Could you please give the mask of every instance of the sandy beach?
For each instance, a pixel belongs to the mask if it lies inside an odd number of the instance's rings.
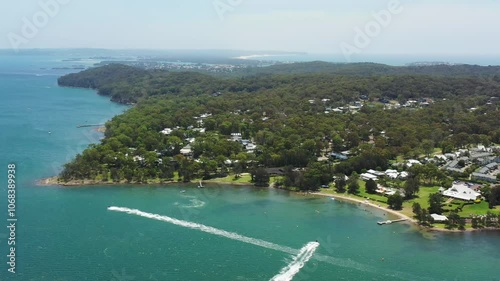
[[[313,193],[309,193],[312,195],[328,197],[350,202],[352,203],[356,203],[386,212],[386,213],[394,215],[402,219],[406,219],[406,221],[417,227],[421,230],[431,232],[444,232],[461,233],[466,232],[489,231],[498,231],[499,229],[494,228],[490,228],[476,229],[468,228],[464,230],[452,229],[454,230],[447,229],[440,227],[425,227],[418,224],[417,220],[402,213],[379,205],[374,203],[369,200],[360,198],[356,198],[346,195],[332,194],[317,192]]]
[[[313,195],[329,197],[360,204],[374,208],[388,213],[396,216],[402,219],[405,219],[410,222],[417,224],[416,220],[397,211],[387,208],[381,206],[381,205],[374,203],[369,200],[366,199],[364,200],[358,197],[359,198],[355,198],[345,195],[329,194],[325,193],[317,192],[315,193],[310,193]]]

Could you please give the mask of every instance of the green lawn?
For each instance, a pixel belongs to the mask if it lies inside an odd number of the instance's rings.
[[[488,203],[486,201],[482,201],[482,202],[478,204],[468,205],[464,206],[463,211],[459,213],[461,217],[468,217],[473,214],[478,215],[484,215],[489,211],[496,214],[500,214],[500,208],[498,205],[496,209],[489,209]]]
[[[368,199],[373,200],[386,204],[387,202],[387,197],[377,194],[370,194],[366,192],[366,182],[362,180],[359,180],[358,182],[360,187],[359,194],[356,195],[363,198],[370,198]]]
[[[420,187],[420,190],[418,194],[418,197],[404,202],[403,207],[402,213],[409,216],[413,216],[413,212],[412,207],[415,202],[421,204],[419,205],[423,208],[428,208],[429,206],[428,199],[430,195],[430,194],[439,192],[440,187],[436,186],[432,187]]]
[[[328,194],[350,196],[357,199],[364,199],[368,198],[372,201],[379,203],[384,206],[387,206],[386,201],[387,203],[387,197],[377,194],[370,194],[366,193],[365,187],[365,183],[363,180],[359,180],[360,190],[359,188],[359,193],[355,195],[346,193],[344,194],[340,194],[336,192],[334,187],[328,188],[323,188],[319,190],[323,193],[324,193]]]
[[[252,181],[251,175],[248,173],[244,173],[237,179],[236,180],[234,175],[228,175],[227,177],[221,178],[217,178],[205,181],[205,182],[209,182],[228,183],[240,183],[238,184],[246,183],[251,184],[251,179]]]

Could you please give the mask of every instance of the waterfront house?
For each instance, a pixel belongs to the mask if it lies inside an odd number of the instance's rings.
[[[372,174],[368,173],[364,173],[360,175],[361,179],[366,180],[364,181],[369,181],[370,179],[376,181],[378,180],[378,177]]]
[[[462,200],[469,201],[473,201],[479,198],[482,195],[478,192],[477,192],[470,188],[468,184],[464,183],[454,183],[452,187],[449,189],[443,192],[444,196]]]
[[[431,214],[431,216],[435,223],[436,222],[444,222],[448,221],[448,218],[446,216],[442,215],[435,214]]]

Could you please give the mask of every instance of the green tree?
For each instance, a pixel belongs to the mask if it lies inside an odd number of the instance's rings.
[[[422,223],[422,209],[420,204],[416,202],[414,204],[413,202],[412,209],[414,214],[414,218],[415,218],[420,222],[418,223]]]
[[[427,139],[422,142],[421,146],[423,150],[427,156],[428,157],[433,153],[434,147],[434,142],[431,140],[430,140]]]
[[[412,198],[419,192],[420,186],[418,178],[415,176],[411,177],[409,177],[404,186],[405,196],[406,199],[410,199]]]
[[[252,172],[252,181],[254,182],[255,186],[262,187],[269,187],[270,177],[266,169],[262,168],[258,168]]]
[[[400,210],[402,209],[403,201],[404,201],[402,196],[398,193],[395,194],[390,196],[389,196],[387,202],[390,208],[394,210]]]
[[[489,207],[491,209],[496,208],[494,207],[500,204],[500,186],[495,186],[493,187],[492,187],[486,197],[488,201]]]
[[[446,228],[449,229],[453,229],[457,227],[461,219],[457,212],[456,211],[453,211],[448,215],[448,219],[446,223]]]
[[[466,223],[465,219],[461,218],[458,221],[458,229],[461,230],[465,230],[465,227]]]
[[[241,163],[240,162],[236,162],[233,167],[233,171],[235,175],[234,176],[235,179],[239,179],[241,176],[242,170],[243,172],[243,167]]]
[[[359,184],[357,180],[349,180],[348,185],[348,193],[351,194],[358,194],[359,192],[359,188],[360,188]]]
[[[472,228],[476,229],[480,228],[480,219],[476,216],[474,216],[473,218],[472,216],[471,223]]]
[[[128,181],[126,182],[131,183],[134,177],[134,172],[130,167],[129,169],[128,167],[124,169],[124,178]]]
[[[119,169],[115,168],[111,168],[110,171],[112,180],[114,181],[112,182],[120,182],[122,178],[122,173]]]
[[[432,221],[432,217],[429,214],[425,208],[424,207],[421,211],[421,217],[417,220],[419,220],[421,225],[428,226],[429,226],[431,221]]]
[[[442,214],[443,210],[442,209],[442,195],[439,193],[435,193],[430,195],[428,200],[429,204],[429,206],[428,210],[430,214]]]
[[[341,174],[338,174],[335,179],[335,188],[338,193],[345,193],[346,191],[346,186],[347,184],[345,179],[345,175]]]
[[[377,183],[373,180],[371,179],[366,182],[366,192],[370,194],[376,194],[377,187]]]

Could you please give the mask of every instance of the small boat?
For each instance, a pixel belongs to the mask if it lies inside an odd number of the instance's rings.
[[[183,190],[179,193],[186,193],[186,190]]]

